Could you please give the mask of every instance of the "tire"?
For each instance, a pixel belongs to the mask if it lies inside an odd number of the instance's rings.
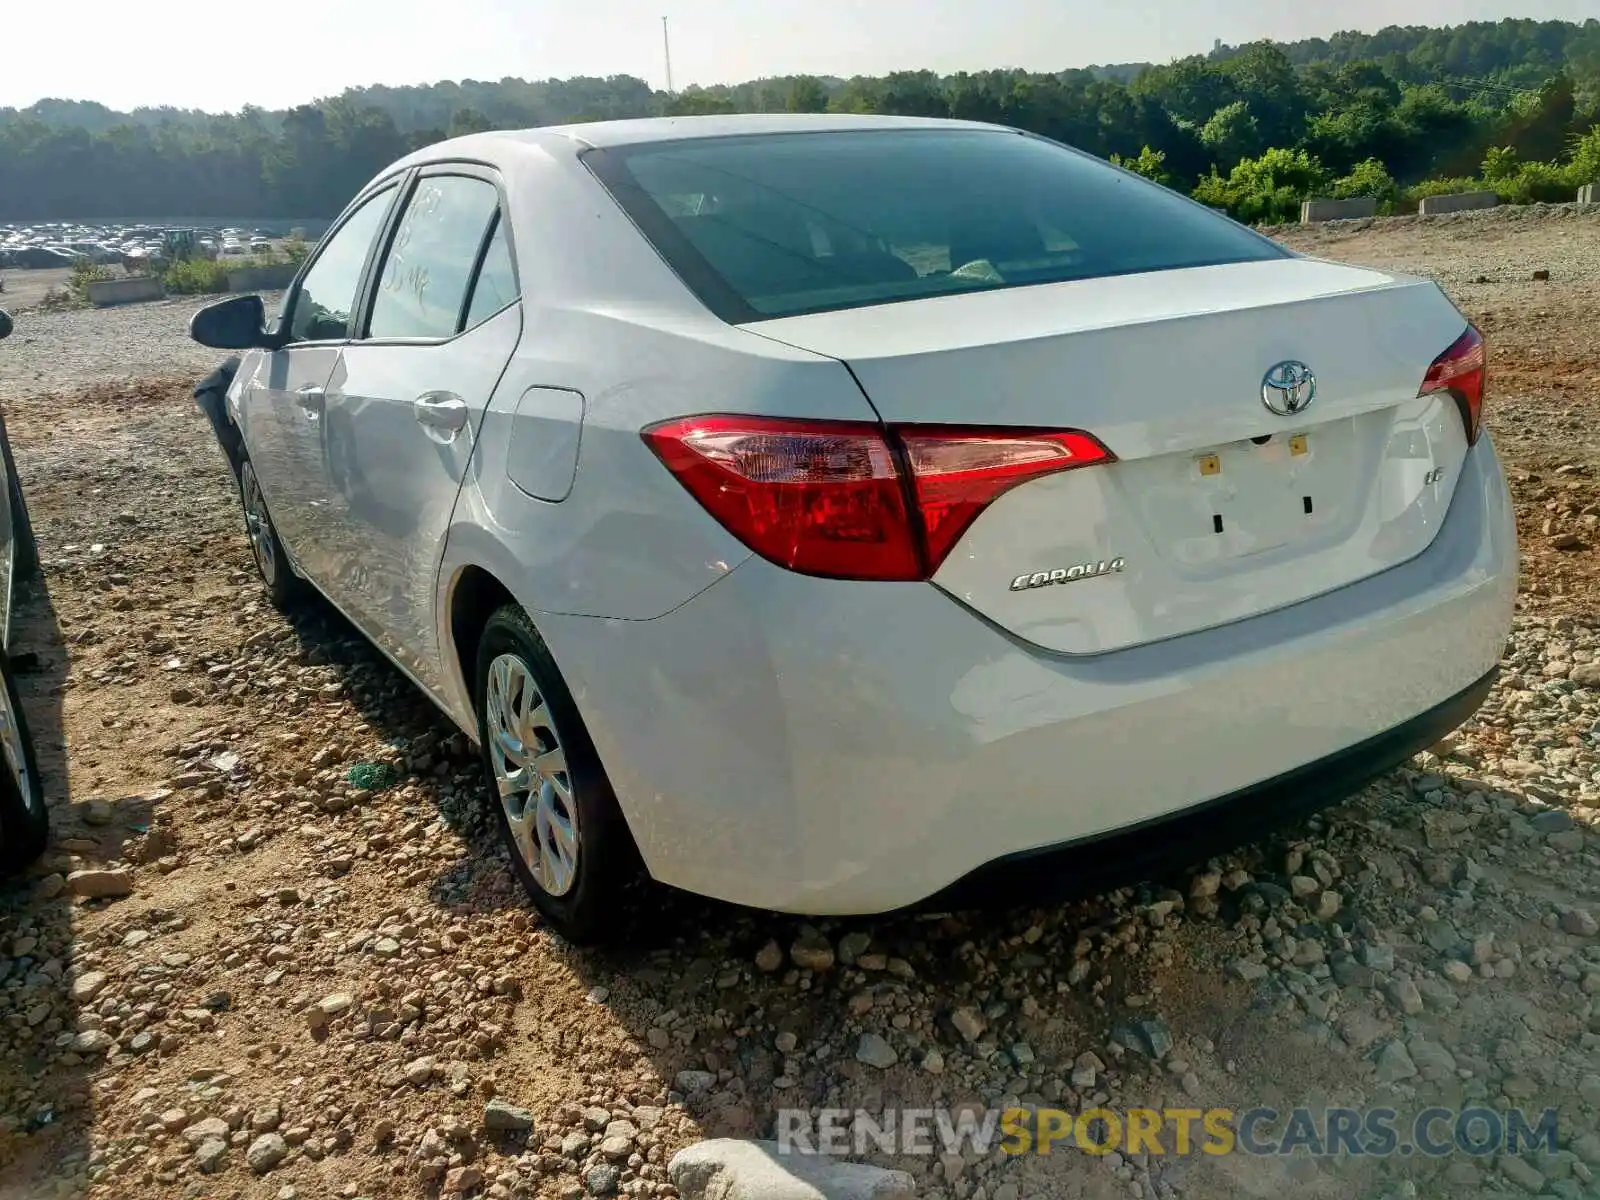
[[[44,849],[48,835],[48,815],[34,747],[17,691],[9,659],[0,651],[0,872],[13,872],[33,861]]]
[[[17,473],[4,418],[0,414],[0,449],[9,486],[8,498],[11,510],[13,550],[13,586],[30,581],[40,572],[36,540],[25,498]]]
[[[546,922],[572,943],[592,943],[611,936],[619,924],[621,898],[642,874],[636,848],[578,709],[541,638],[520,606],[506,605],[491,615],[478,644],[474,696],[487,789],[515,873]],[[539,754],[521,749],[536,740]],[[513,727],[523,723],[521,738]],[[532,785],[516,788],[517,779]]]
[[[304,594],[304,584],[294,573],[269,514],[251,463],[248,458],[243,458],[240,465],[238,481],[241,505],[255,563],[270,600],[279,610],[288,613],[297,607]]]

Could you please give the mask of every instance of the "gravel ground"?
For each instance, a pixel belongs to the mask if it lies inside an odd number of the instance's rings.
[[[219,353],[192,342],[187,333],[189,319],[209,298],[183,297],[162,301],[100,309],[42,310],[19,307],[13,312],[17,327],[0,352],[0,400],[46,395],[99,384],[118,383],[177,374],[204,375],[220,361]],[[268,313],[276,313],[282,293],[264,293]],[[9,282],[7,296],[0,296],[0,307],[9,307]]]
[[[1490,423],[1511,468],[1525,553],[1525,587],[1501,682],[1473,723],[1322,817],[1168,879],[1065,907],[814,924],[669,896],[634,942],[609,952],[578,951],[548,934],[510,884],[469,748],[334,616],[317,608],[290,625],[261,599],[222,461],[185,393],[210,356],[185,349],[176,304],[44,318],[56,352],[0,350],[0,387],[44,558],[49,592],[33,596],[21,626],[25,697],[54,801],[55,840],[45,861],[0,898],[0,1196],[189,1197],[664,1196],[669,1154],[701,1136],[768,1136],[777,1108],[1036,1104],[1072,1107],[1513,1106],[1560,1111],[1557,1155],[1339,1157],[1161,1154],[867,1157],[914,1173],[920,1195],[951,1200],[1100,1197],[1600,1195],[1600,936],[1600,693],[1600,621],[1594,610],[1600,459],[1600,218],[1520,215],[1474,221],[1396,222],[1284,235],[1312,253],[1435,273],[1493,337]],[[376,792],[351,785],[354,764],[388,763],[396,782]]]

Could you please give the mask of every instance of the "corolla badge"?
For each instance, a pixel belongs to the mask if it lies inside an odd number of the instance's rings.
[[[1011,582],[1009,590],[1019,591],[1093,578],[1107,574],[1124,572],[1125,568],[1125,559],[1118,557],[1108,560],[1101,560],[1075,564],[1069,567],[1020,575]]]
[[[1287,360],[1271,366],[1263,377],[1261,394],[1264,405],[1276,415],[1290,416],[1304,411],[1313,401],[1316,390],[1315,376],[1307,365],[1299,361]]]

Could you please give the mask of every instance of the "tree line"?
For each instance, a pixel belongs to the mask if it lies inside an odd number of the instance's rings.
[[[1600,174],[1600,20],[1582,22],[1507,20],[1443,28],[1401,27],[1294,42],[1228,46],[1163,65],[1125,64],[1043,73],[1009,69],[941,76],[926,70],[847,79],[798,75],[664,94],[634,76],[533,81],[512,78],[403,87],[373,86],[279,112],[250,107],[228,116],[160,107],[120,113],[90,102],[47,99],[22,110],[0,108],[0,220],[67,220],[185,214],[332,216],[381,167],[407,152],[463,132],[652,115],[760,111],[882,113],[987,120],[1027,129],[1104,156],[1250,221],[1286,219],[1305,194],[1375,195],[1385,206],[1402,207],[1430,191],[1490,186],[1512,200],[1571,199],[1571,188]]]

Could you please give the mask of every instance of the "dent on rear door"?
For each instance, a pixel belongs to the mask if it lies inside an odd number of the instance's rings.
[[[444,344],[352,343],[344,352],[342,377],[329,390],[326,442],[331,497],[325,564],[335,600],[386,650],[435,693],[442,686],[434,606],[436,582],[451,516],[475,449],[479,424],[521,330],[521,312],[515,305]],[[466,425],[452,434],[433,429],[419,420],[416,401],[425,395],[457,396],[470,412]]]

